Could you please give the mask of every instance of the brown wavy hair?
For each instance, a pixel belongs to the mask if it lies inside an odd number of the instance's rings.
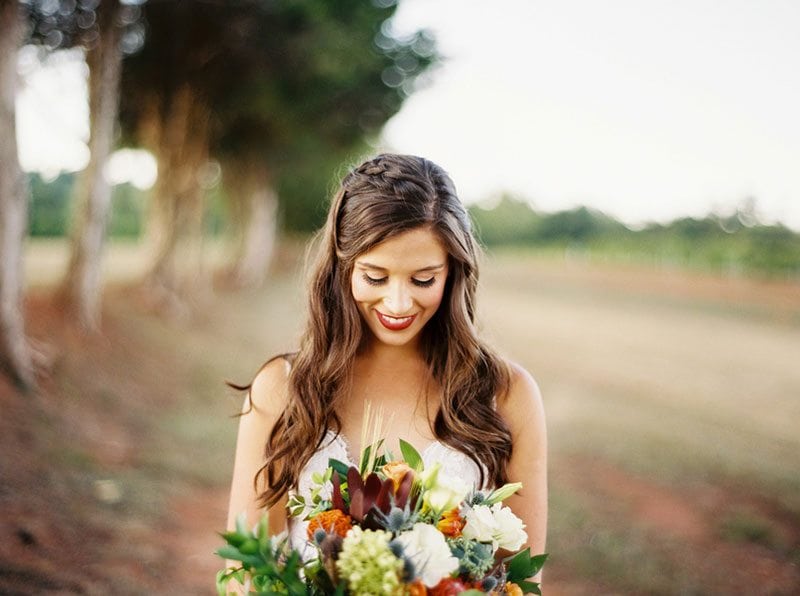
[[[481,482],[501,485],[507,481],[507,465],[513,448],[510,431],[495,409],[495,399],[508,393],[510,374],[507,365],[479,338],[475,325],[475,298],[477,285],[479,248],[471,232],[471,222],[447,173],[429,160],[411,155],[382,154],[353,169],[345,176],[333,198],[324,228],[317,234],[318,250],[310,280],[307,324],[297,353],[283,356],[290,361],[288,404],[272,430],[265,448],[266,462],[253,481],[264,475],[267,488],[260,495],[260,504],[268,508],[296,485],[302,468],[322,443],[328,429],[338,433],[342,427],[336,412],[339,401],[345,399],[353,362],[365,333],[369,333],[351,295],[351,278],[356,258],[390,237],[419,228],[435,231],[448,251],[449,270],[441,305],[421,332],[421,346],[432,377],[441,386],[444,394],[432,427],[436,439],[468,455],[481,469]]]

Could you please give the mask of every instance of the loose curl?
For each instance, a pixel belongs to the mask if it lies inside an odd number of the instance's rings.
[[[297,353],[283,356],[290,360],[288,404],[274,425],[265,447],[266,462],[256,475],[255,484],[264,476],[266,488],[259,496],[260,506],[269,507],[296,485],[302,468],[322,443],[329,429],[338,433],[342,429],[336,406],[347,396],[352,364],[367,332],[351,293],[351,278],[356,258],[389,238],[420,227],[436,232],[448,251],[449,271],[441,304],[421,332],[421,347],[432,378],[442,386],[443,397],[431,429],[438,440],[468,455],[480,468],[482,485],[488,480],[499,486],[507,481],[507,465],[513,448],[509,428],[495,410],[495,399],[507,393],[511,375],[503,360],[479,339],[475,324],[475,297],[478,278],[478,247],[471,233],[471,222],[447,173],[431,161],[415,156],[382,154],[347,173],[333,199],[325,225],[316,239],[321,242],[310,280],[307,324]]]

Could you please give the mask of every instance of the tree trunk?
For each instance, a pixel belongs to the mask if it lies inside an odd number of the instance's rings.
[[[243,194],[241,198],[243,203],[242,218],[239,224],[242,234],[235,266],[234,277],[236,284],[245,287],[260,287],[264,282],[272,256],[277,232],[277,196],[271,185],[266,170],[255,166],[249,166],[251,172],[243,179],[247,182],[241,185],[240,190]]]
[[[158,178],[152,195],[146,228],[146,240],[152,260],[146,278],[146,286],[164,306],[171,310],[183,312],[187,298],[207,281],[203,274],[201,245],[203,237],[204,191],[200,183],[199,169],[208,161],[208,112],[204,104],[194,95],[189,87],[185,87],[175,95],[169,108],[156,127],[151,127],[150,137],[155,141],[155,152],[158,165]],[[195,257],[187,263],[187,253]]]
[[[110,207],[112,189],[104,174],[104,167],[113,149],[114,133],[118,109],[118,98],[122,56],[119,46],[121,29],[116,22],[120,0],[113,0],[98,7],[100,38],[96,46],[88,51],[87,60],[90,70],[90,161],[76,185],[74,226],[72,231],[71,258],[63,284],[63,290],[70,304],[75,309],[79,321],[87,330],[97,331],[100,325],[101,285],[102,256]]]
[[[22,38],[22,23],[17,0],[0,0],[0,365],[23,390],[32,390],[36,387],[31,352],[24,330],[24,316],[22,308],[23,275],[22,262],[22,252],[27,222],[27,183],[19,165],[16,139],[15,102],[17,73],[16,69],[17,51]]]

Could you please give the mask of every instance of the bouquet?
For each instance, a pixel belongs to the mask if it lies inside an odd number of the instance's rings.
[[[439,596],[463,594],[521,595],[525,593],[541,594],[538,584],[528,580],[540,571],[547,555],[531,556],[529,549],[518,551],[527,538],[522,521],[501,502],[520,488],[522,483],[507,484],[493,491],[473,490],[457,479],[445,477],[438,463],[426,469],[416,448],[400,440],[401,459],[395,459],[387,450],[379,455],[384,441],[378,440],[364,449],[358,468],[332,458],[326,471],[313,477],[315,485],[309,496],[295,495],[288,502],[289,515],[308,521],[307,537],[317,554],[308,561],[282,536],[269,536],[265,515],[252,531],[246,527],[243,515],[238,518],[236,530],[222,534],[227,544],[216,552],[225,559],[240,562],[239,566],[221,570],[217,575],[217,590],[222,596],[233,578],[256,594],[323,594]],[[499,557],[501,549],[515,554]]]

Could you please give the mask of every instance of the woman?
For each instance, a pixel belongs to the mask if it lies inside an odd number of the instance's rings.
[[[362,164],[345,177],[331,205],[309,291],[309,318],[298,352],[266,362],[253,381],[240,423],[229,511],[229,527],[242,510],[252,525],[266,508],[272,533],[288,528],[293,545],[300,548],[305,533],[301,523],[287,520],[286,499],[294,491],[306,491],[312,471],[324,469],[329,456],[352,461],[364,445],[358,445],[366,401],[387,414],[386,445],[396,452],[400,437],[419,448],[427,464],[440,460],[443,472],[485,487],[520,481],[524,488],[504,502],[525,522],[531,553],[544,553],[547,514],[545,425],[541,398],[535,381],[523,368],[496,355],[478,337],[474,323],[478,249],[467,214],[448,175],[433,162],[414,156],[384,154]]]

